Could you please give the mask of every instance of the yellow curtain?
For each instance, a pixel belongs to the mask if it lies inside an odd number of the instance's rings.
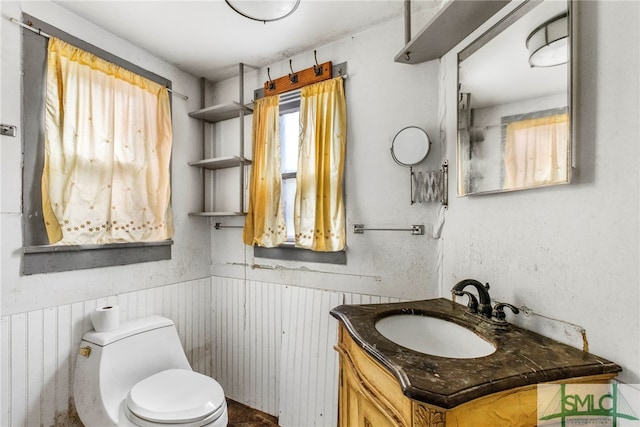
[[[243,233],[243,240],[245,244],[266,247],[275,247],[285,242],[286,238],[286,228],[281,195],[281,173],[279,119],[279,96],[275,95],[257,100],[254,105],[252,138],[253,154],[249,193],[249,206]]]
[[[346,104],[342,76],[301,88],[301,103],[300,107],[301,135],[297,176],[297,188],[295,202],[294,221],[296,246],[317,251],[339,251],[345,248],[345,220],[343,194],[343,176],[346,145]]]
[[[43,214],[50,243],[67,244],[96,244],[166,240],[173,236],[173,224],[170,203],[170,178],[169,169],[172,140],[172,131],[169,98],[165,87],[55,38],[49,39],[46,96],[45,131],[45,162],[42,179]]]
[[[505,188],[519,188],[534,185],[541,185],[566,182],[568,178],[567,161],[567,149],[569,126],[568,113],[545,117],[523,120],[508,124],[506,130],[505,155]]]

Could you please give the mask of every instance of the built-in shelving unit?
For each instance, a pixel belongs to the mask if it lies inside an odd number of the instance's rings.
[[[463,0],[451,0],[442,6],[442,8],[412,40],[406,40],[406,45],[395,57],[396,62],[411,64],[416,64],[440,58],[454,47],[501,9],[508,4],[511,0],[477,0],[473,1]]]
[[[199,212],[191,212],[189,216],[204,217],[239,216],[246,215],[244,207],[244,166],[250,165],[251,161],[244,156],[244,116],[253,112],[251,107],[244,104],[243,85],[244,65],[239,63],[239,102],[234,101],[208,106],[188,114],[191,117],[212,125],[221,122],[239,117],[238,155],[208,158],[190,162],[189,165],[210,171],[232,168],[239,168],[239,207],[238,211],[220,211],[206,209],[205,196],[203,193],[203,209]]]

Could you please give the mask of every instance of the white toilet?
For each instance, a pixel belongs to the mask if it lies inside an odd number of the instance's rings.
[[[182,347],[173,322],[169,319],[159,316],[151,316],[122,324],[118,329],[107,332],[90,332],[84,335],[76,362],[73,391],[76,408],[82,422],[88,427],[126,426],[157,427],[218,427],[227,426],[228,419],[226,402],[223,389],[214,379],[192,371]]]

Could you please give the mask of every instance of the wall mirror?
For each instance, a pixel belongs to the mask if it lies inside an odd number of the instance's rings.
[[[400,165],[409,167],[417,165],[426,159],[430,149],[430,140],[426,132],[421,128],[414,126],[410,126],[402,129],[396,134],[393,140],[391,148],[391,154],[394,161]]]
[[[458,54],[458,194],[462,196],[516,190],[569,183],[571,169],[570,94],[571,61],[569,37],[571,33],[570,16],[570,1],[546,0],[523,1],[505,17]]]

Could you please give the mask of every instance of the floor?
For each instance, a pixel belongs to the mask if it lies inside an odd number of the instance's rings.
[[[228,427],[278,427],[278,419],[273,416],[246,406],[230,399],[227,399],[229,423],[228,422]]]

